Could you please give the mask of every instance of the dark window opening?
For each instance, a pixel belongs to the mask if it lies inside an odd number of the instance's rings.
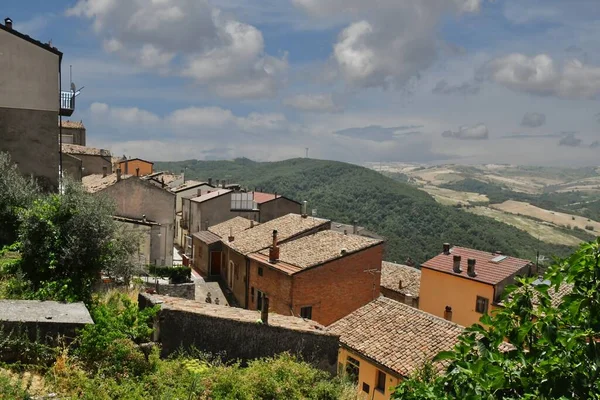
[[[303,318],[308,319],[312,319],[312,306],[308,306],[306,307],[302,307],[300,311],[300,316]]]
[[[369,393],[370,389],[370,386],[366,383],[363,382],[362,387],[362,391],[366,393]]]
[[[477,296],[476,305],[476,312],[480,313],[481,314],[487,314],[488,310],[489,300],[486,298],[479,296]]]
[[[355,384],[355,385],[358,384],[359,370],[360,365],[359,361],[351,357],[347,358],[345,373],[349,380]]]
[[[258,274],[259,276],[263,276],[263,267],[258,267]]]
[[[386,374],[381,371],[378,370],[377,373],[377,384],[376,389],[380,391],[381,392],[385,392],[386,382]]]
[[[262,310],[263,300],[263,292],[262,292],[259,290],[256,291],[257,295],[257,310]]]

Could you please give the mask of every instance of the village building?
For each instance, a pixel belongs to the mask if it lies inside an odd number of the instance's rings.
[[[496,252],[492,253],[461,247],[452,247],[448,244],[444,244],[442,253],[427,261],[421,265],[421,274],[419,308],[431,314],[446,318],[464,326],[469,326],[478,322],[482,315],[490,313],[501,300],[502,293],[507,286],[515,282],[516,276],[530,276],[536,273],[534,265],[528,260],[512,257]]]
[[[212,184],[211,179],[207,182],[201,182],[193,180],[189,180],[171,188],[171,192],[176,195],[176,231],[175,242],[179,247],[183,247],[185,244],[185,239],[186,235],[184,232],[182,221],[183,215],[183,199],[185,198],[189,199],[193,196],[200,196],[216,189]]]
[[[367,399],[384,400],[390,399],[394,388],[403,380],[408,378],[426,363],[431,361],[439,352],[451,350],[457,343],[463,327],[410,306],[385,297],[380,297],[328,327],[330,332],[340,335],[340,347],[338,357],[338,373],[345,376],[358,385],[358,389]],[[443,366],[435,363],[434,367],[439,369]]]
[[[86,146],[86,129],[82,121],[74,121],[64,120],[59,122],[61,138],[61,144],[70,144],[82,146]]]
[[[185,181],[184,174],[178,175],[162,171],[160,172],[154,172],[151,174],[143,176],[143,178],[153,183],[162,188],[171,189],[178,186],[182,185]]]
[[[153,167],[154,163],[149,161],[143,160],[139,158],[134,158],[130,159],[122,159],[119,163],[119,167],[124,175],[128,175],[143,176],[150,175],[154,172]]]
[[[419,307],[421,271],[417,268],[406,265],[393,263],[384,261],[381,267],[381,295],[417,308]]]
[[[384,243],[380,240],[326,230],[279,244],[279,230],[274,230],[272,234],[272,244],[270,248],[250,254],[249,279],[250,294],[247,308],[258,310],[262,309],[262,297],[267,296],[270,300],[270,309],[275,313],[311,319],[327,326],[380,296],[380,273]],[[235,245],[235,240],[229,245]]]
[[[79,175],[82,177],[77,180],[81,181],[81,178],[90,175],[107,175],[112,173],[111,151],[74,144],[62,144],[63,158],[63,169],[65,173],[75,179]]]
[[[57,122],[60,116],[69,116],[73,114],[75,105],[75,93],[60,91],[62,53],[50,44],[45,44],[19,32],[11,19],[7,17],[0,26],[0,79],[2,86],[0,93],[0,151],[9,153],[13,162],[22,174],[32,176],[44,190],[58,190],[59,181],[60,153],[59,142],[60,128]]]
[[[222,241],[227,241],[229,236],[234,236],[243,231],[254,227],[260,223],[241,217],[236,217],[227,221],[208,228],[208,230],[197,232],[192,235],[192,241],[193,245],[192,252],[192,267],[199,272],[202,276],[209,277],[220,276],[223,263],[223,250]]]
[[[250,260],[249,255],[266,249],[273,244],[273,231],[277,229],[277,245],[282,244],[286,242],[324,230],[330,230],[330,220],[308,217],[296,214],[289,214],[229,236],[223,243],[223,261],[221,271],[221,275],[227,286],[232,292],[240,306],[247,309],[253,304],[249,301],[251,296],[248,278],[249,276]],[[291,314],[286,311],[286,315]]]
[[[83,184],[87,191],[107,196],[114,201],[116,208],[115,219],[124,224],[128,224],[130,229],[142,231],[146,236],[140,246],[139,258],[145,260],[149,260],[148,264],[163,266],[173,266],[173,248],[175,216],[175,194],[160,188],[147,181],[136,176],[126,175],[121,175],[121,171],[117,169],[117,173],[105,176],[101,175],[91,175],[83,178]]]
[[[302,211],[302,205],[298,202],[281,195],[261,192],[258,192],[250,192],[258,210],[258,216],[257,220],[262,223],[267,222],[271,220],[290,213],[300,214]]]

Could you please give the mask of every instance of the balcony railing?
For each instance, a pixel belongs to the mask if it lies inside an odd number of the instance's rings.
[[[70,92],[62,91],[60,97],[60,115],[68,117],[72,115],[75,109],[75,101],[76,93],[69,91]]]

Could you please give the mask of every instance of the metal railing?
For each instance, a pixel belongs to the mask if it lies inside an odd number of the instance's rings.
[[[71,92],[61,91],[60,98],[60,103],[61,115],[66,116],[71,116],[75,109],[75,93]]]

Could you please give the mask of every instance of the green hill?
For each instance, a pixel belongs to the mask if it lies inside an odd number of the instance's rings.
[[[508,254],[534,260],[538,249],[541,254],[563,256],[569,254],[570,248],[542,243],[525,232],[488,218],[462,212],[454,208],[438,204],[427,194],[410,185],[399,182],[366,168],[341,162],[307,159],[295,159],[270,163],[260,163],[245,159],[237,159],[233,161],[208,161],[156,162],[155,169],[176,172],[186,171],[186,179],[218,179],[241,184],[251,190],[256,188],[282,194],[299,201],[308,200],[309,209],[318,209],[318,216],[346,223],[356,220],[358,224],[386,237],[387,241],[385,259],[392,261],[403,262],[409,257],[420,263],[440,252],[444,242],[490,251],[498,250]]]

